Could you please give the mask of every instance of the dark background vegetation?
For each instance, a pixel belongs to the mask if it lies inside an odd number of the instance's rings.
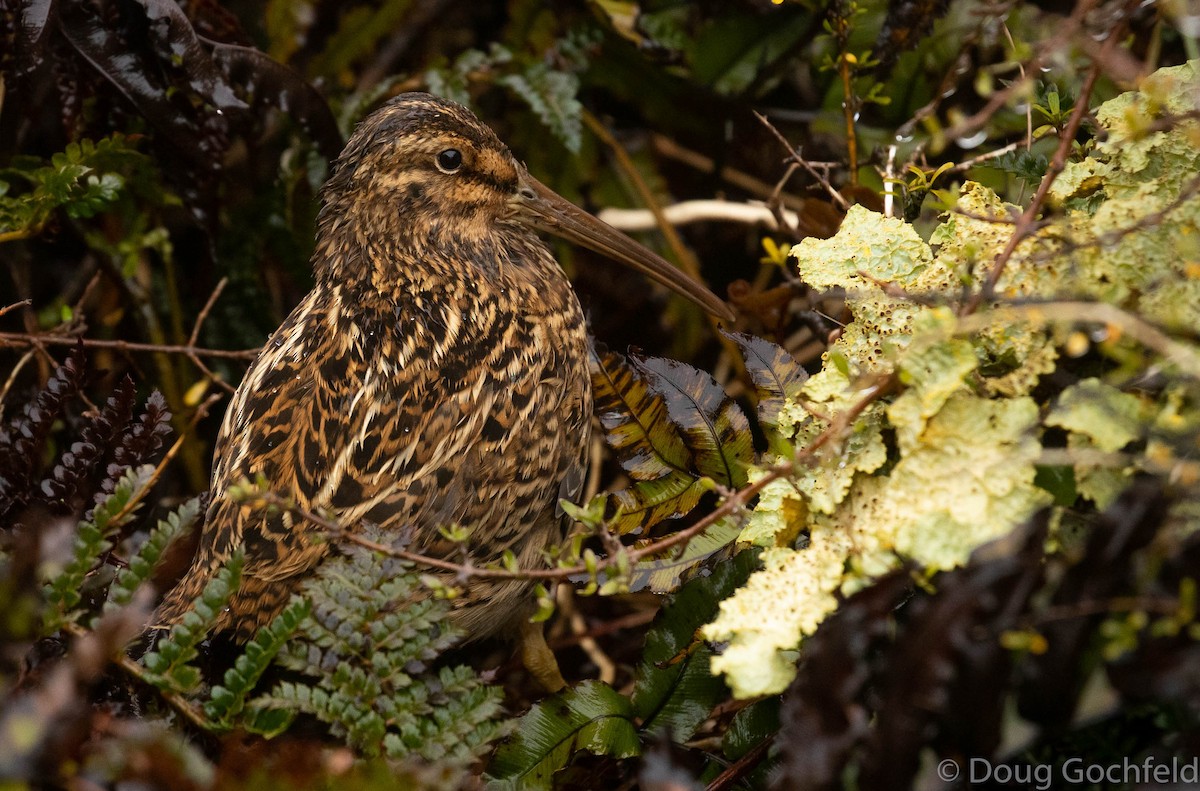
[[[1064,128],[1086,68],[1102,66],[1089,104],[1111,98],[1152,68],[1182,62],[1194,49],[1162,7],[1132,3],[908,2],[467,2],[175,2],[171,0],[5,0],[0,16],[0,169],[11,195],[33,194],[39,182],[14,174],[68,167],[52,158],[73,144],[119,136],[108,148],[75,157],[123,179],[120,190],[57,193],[48,174],[44,203],[26,202],[0,232],[0,415],[8,429],[0,529],[32,506],[71,520],[83,513],[116,464],[155,461],[177,437],[183,441],[153,491],[162,511],[206,489],[212,446],[228,394],[252,354],[307,290],[318,186],[357,119],[403,90],[433,90],[467,101],[548,186],[588,208],[662,206],[695,197],[757,200],[798,213],[793,225],[701,222],[639,238],[699,275],[740,309],[739,330],[774,341],[815,372],[838,305],[811,298],[770,250],[837,231],[844,200],[882,209],[885,171],[906,182],[903,211],[921,227],[966,176],[987,183],[1012,202],[1028,201],[1058,140],[1053,135],[1025,148],[1026,125]],[[807,647],[807,669],[781,701],[734,702],[725,690],[708,699],[697,732],[673,741],[669,730],[640,730],[644,759],[572,751],[561,784],[578,787],[765,787],[908,787],[928,747],[943,756],[993,753],[1010,692],[1045,728],[1028,753],[1047,763],[1082,752],[1106,758],[1154,750],[1196,756],[1197,648],[1185,639],[1146,643],[1116,676],[1124,704],[1083,728],[1072,723],[1079,663],[1099,616],[1062,639],[1067,648],[1014,670],[1007,651],[995,644],[962,646],[976,628],[1003,628],[1044,582],[1038,560],[1045,524],[1029,525],[1024,553],[949,573],[934,596],[889,618],[913,593],[908,575],[896,574],[853,600]],[[93,761],[113,734],[129,758],[115,774],[157,787],[238,787],[255,767],[288,767],[271,780],[279,788],[388,781],[381,763],[351,770],[346,753],[318,758],[302,734],[275,740],[198,737],[208,768],[186,767],[140,726],[143,706],[113,692],[100,660],[78,661],[59,696],[32,697],[63,647],[34,642],[18,616],[36,575],[29,559],[6,566],[0,744],[12,744],[15,711],[54,718],[29,762],[0,762],[0,776],[18,784],[90,786],[69,765]],[[748,403],[753,386],[704,315],[584,251],[560,248],[599,343],[678,359],[714,374],[731,394]],[[569,682],[608,674],[613,689],[628,690],[661,597],[638,592],[625,597],[562,598],[551,638]],[[1161,525],[1164,490],[1143,479],[1104,518],[1125,530],[1063,569],[1076,601],[1119,595],[1138,577],[1130,556]],[[106,436],[89,436],[93,455],[69,490],[42,485],[79,437],[78,426],[114,396],[120,402]],[[537,695],[500,646],[475,664],[499,670],[515,714]],[[991,100],[999,90],[1041,67],[1036,116]],[[1200,567],[1194,542],[1162,569],[1163,591]],[[60,404],[42,390],[81,336]],[[621,468],[609,459],[600,465],[591,490],[624,486]],[[18,534],[6,538],[9,555],[47,547]],[[186,546],[157,573],[163,585],[187,563]],[[1098,61],[1096,39],[1117,29],[1122,44]],[[24,404],[53,412],[53,423],[20,422]],[[929,191],[923,181],[945,162],[955,165]],[[439,781],[410,768],[415,783]]]

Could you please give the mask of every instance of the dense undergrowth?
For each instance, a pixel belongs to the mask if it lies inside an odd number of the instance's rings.
[[[1200,624],[1196,621],[1200,461],[1200,77],[1196,44],[1170,4],[1080,3],[1066,10],[1021,3],[541,4],[127,2],[6,5],[0,59],[0,245],[5,268],[0,315],[0,777],[5,787],[265,788],[888,788],[1004,785],[1004,776],[1122,788],[1145,779],[1126,770],[1093,780],[1087,768],[1187,764],[1200,754]],[[543,584],[537,597],[570,689],[542,700],[503,646],[462,646],[448,619],[454,584],[432,579],[399,537],[325,524],[339,551],[274,622],[243,647],[207,635],[241,570],[236,554],[170,632],[142,635],[158,595],[182,573],[194,548],[218,418],[249,357],[307,287],[316,192],[351,125],[390,94],[417,88],[470,102],[544,182],[586,206],[649,206],[646,241],[727,293],[740,319],[723,328],[566,248],[558,251],[591,311],[598,467],[583,503],[565,504],[577,527],[546,559],[564,585]],[[294,509],[284,496],[247,481],[241,496],[261,508]],[[446,530],[462,547],[461,583],[472,574],[470,531]]]

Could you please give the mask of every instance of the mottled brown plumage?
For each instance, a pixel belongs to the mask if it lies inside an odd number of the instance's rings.
[[[210,505],[194,566],[158,609],[156,625],[175,623],[236,547],[245,549],[242,584],[215,626],[245,639],[277,614],[301,581],[331,549],[313,526],[288,514],[270,516],[226,496],[232,484],[262,475],[271,490],[312,511],[333,513],[348,528],[369,521],[389,530],[412,530],[415,550],[437,553],[440,526],[454,522],[472,528],[468,551],[479,562],[495,561],[507,548],[524,568],[539,566],[541,550],[563,536],[559,498],[576,499],[582,485],[592,400],[587,365],[587,337],[581,307],[567,280],[534,228],[559,233],[647,271],[718,313],[726,310],[722,303],[647,251],[575,209],[531,178],[500,141],[464,107],[423,94],[402,94],[358,127],[325,188],[314,257],[315,286],[269,340],[234,395],[218,438]],[[513,627],[529,613],[526,583],[515,581],[472,582],[456,616],[473,640]]]

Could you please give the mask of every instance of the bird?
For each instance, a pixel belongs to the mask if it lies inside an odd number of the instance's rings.
[[[562,237],[642,272],[724,319],[733,317],[726,303],[651,251],[570,203],[536,180],[489,127],[459,103],[423,93],[403,93],[360,121],[322,188],[312,260],[314,286],[266,342],[233,394],[216,441],[209,504],[189,572],[166,594],[150,622],[158,630],[179,622],[213,576],[239,550],[244,554],[241,581],[212,627],[243,643],[274,618],[333,548],[319,527],[285,509],[266,510],[230,494],[239,483],[253,479],[307,511],[330,515],[348,529],[369,522],[387,534],[408,532],[414,551],[448,551],[438,529],[453,524],[470,528],[467,550],[478,563],[496,562],[510,551],[522,569],[538,567],[544,550],[562,540],[567,522],[559,500],[577,501],[584,482],[592,406],[588,330],[578,297],[539,231]],[[528,580],[472,578],[451,615],[468,641],[519,633],[533,645],[521,647],[527,665],[548,689],[563,685],[556,667],[542,672],[548,650],[539,630],[527,625],[535,605]]]

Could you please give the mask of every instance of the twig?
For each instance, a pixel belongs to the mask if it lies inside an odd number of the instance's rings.
[[[766,754],[774,740],[769,737],[764,739],[727,768],[707,785],[705,791],[722,791],[733,784],[758,763]]]
[[[1144,320],[1108,303],[1098,302],[1044,302],[1019,305],[1013,304],[997,307],[985,313],[959,317],[956,331],[961,334],[971,334],[1000,322],[1022,321],[1043,324],[1054,322],[1089,322],[1116,326],[1123,333],[1145,346],[1159,353],[1166,361],[1179,367],[1182,373],[1194,379],[1200,379],[1200,352],[1188,345],[1176,341]]]
[[[1099,0],[1081,0],[1075,6],[1067,20],[1061,25],[1057,34],[1040,45],[1037,52],[1021,66],[1026,76],[1016,80],[1001,90],[995,92],[981,109],[944,132],[944,138],[952,140],[970,136],[984,126],[1012,97],[1025,89],[1031,79],[1028,75],[1039,74],[1048,54],[1062,48],[1070,38],[1074,36],[1088,14]],[[1109,38],[1117,38],[1115,31]]]
[[[1089,468],[1125,469],[1130,468],[1164,476],[1169,480],[1191,486],[1200,481],[1200,462],[1176,457],[1160,460],[1142,454],[1117,452],[1111,453],[1092,448],[1049,448],[1042,451],[1035,462],[1040,466],[1077,466]]]
[[[47,345],[62,346],[72,346],[79,343],[88,348],[110,349],[127,352],[137,352],[179,354],[186,356],[193,354],[208,358],[251,360],[259,353],[260,349],[234,350],[209,349],[191,346],[132,342],[120,340],[111,340],[65,337],[57,335],[33,333],[0,332],[0,346],[12,346],[16,345],[35,346]]]
[[[849,210],[849,203],[831,184],[826,175],[822,174],[810,163],[802,157],[798,150],[794,148],[765,115],[755,111],[754,115],[776,138],[789,153],[789,161],[794,162],[806,170],[825,190],[834,202],[844,211]]]
[[[16,309],[24,307],[28,307],[32,304],[32,300],[27,299],[14,303],[1,307],[0,308],[0,317]]]
[[[1032,255],[1025,260],[1034,264],[1093,247],[1105,247],[1113,245],[1127,236],[1139,231],[1151,229],[1160,224],[1173,212],[1200,193],[1200,174],[1185,184],[1177,196],[1160,209],[1142,216],[1135,221],[1126,226],[1102,233],[1090,240],[1082,242],[1069,241],[1065,247],[1046,254]],[[989,218],[967,215],[974,219],[985,220]]]
[[[4,407],[4,402],[12,387],[24,366],[35,356],[36,350],[31,349],[21,356],[17,363],[10,372],[2,389],[0,389],[0,419],[3,419]]]
[[[662,215],[662,208],[625,149],[601,122],[586,110],[583,114],[583,119],[589,128],[612,152],[621,170],[630,180],[640,199],[655,216],[658,221],[658,227],[682,268],[695,279],[701,279],[698,262],[694,254],[688,249],[672,226]]]
[[[1063,605],[1051,605],[1039,612],[1031,615],[1027,621],[1029,625],[1101,615],[1111,614],[1117,612],[1144,612],[1165,615],[1179,614],[1181,607],[1180,599],[1169,597],[1147,597],[1125,596],[1101,601],[1084,601]]]
[[[1025,145],[1023,141],[1016,141],[1002,147],[986,152],[980,154],[957,163],[946,172],[951,173],[962,173],[988,160],[996,158],[1012,152]]]
[[[129,499],[118,513],[110,518],[115,524],[132,511],[143,498],[153,487],[161,476],[169,462],[179,453],[188,435],[195,426],[207,413],[210,407],[220,399],[221,395],[213,394],[199,404],[189,420],[186,429],[182,431],[155,468],[145,485]]]
[[[859,401],[835,417],[823,431],[790,459],[768,468],[759,479],[739,490],[730,492],[716,509],[690,526],[639,547],[627,549],[623,554],[629,563],[660,554],[679,545],[684,545],[719,521],[743,508],[766,486],[793,473],[799,465],[808,463],[820,449],[846,432],[861,413],[873,402],[893,388],[898,380],[894,373],[865,388]],[[601,570],[617,564],[619,558],[612,556],[603,557],[590,569],[585,563],[553,569],[526,569],[512,570],[476,566],[470,562],[458,563],[386,545],[360,536],[345,526],[312,511],[274,492],[258,492],[246,501],[279,507],[324,530],[332,540],[342,540],[385,555],[456,574],[461,577],[488,579],[563,580]]]
[[[994,293],[995,288],[1019,244],[1033,233],[1037,215],[1041,212],[1050,187],[1065,168],[1066,160],[1083,119],[1088,112],[1088,103],[1100,73],[1100,66],[1094,62],[1088,73],[1049,167],[1029,205],[1019,219],[1006,245],[993,262],[982,288],[974,292],[963,306],[962,315],[972,314],[985,299],[990,299]],[[1119,39],[1121,30],[1111,32],[1107,47],[1112,45]]]
[[[656,153],[684,164],[704,173],[711,173],[729,184],[768,200],[776,196],[785,206],[801,213],[805,208],[806,198],[779,191],[779,187],[726,165],[718,169],[716,163],[712,158],[686,148],[669,138],[659,134],[651,136],[651,143]]]
[[[218,282],[198,315],[188,340],[189,351],[187,357],[209,380],[232,394],[236,391],[233,387],[216,376],[200,359],[196,352],[198,337],[202,326],[220,295],[228,283],[228,277],[222,277]]]
[[[848,40],[851,28],[850,11],[846,3],[838,3],[832,14],[838,48],[838,69],[843,91],[843,101],[842,106],[846,137],[847,151],[848,177],[851,186],[858,186],[858,151],[855,118],[858,111],[858,102],[853,85],[853,72],[854,56],[850,53]]]
[[[147,670],[121,650],[111,657],[111,661],[130,675],[152,688],[173,708],[196,727],[206,732],[211,731],[211,725],[199,710],[178,693],[160,688],[152,684],[147,677]],[[89,631],[74,623],[68,623],[62,629],[76,638],[85,638],[89,636]]]
[[[617,665],[600,646],[588,629],[585,619],[575,606],[574,599],[574,590],[569,586],[563,585],[558,588],[558,609],[565,619],[573,635],[577,637],[577,644],[597,667],[599,680],[611,686],[615,683],[617,672]]]
[[[649,623],[657,616],[659,609],[653,608],[631,613],[627,615],[609,620],[589,629],[586,636],[594,638],[617,632],[639,627]],[[556,650],[576,645],[582,640],[583,635],[569,634],[553,640],[551,647]]]

